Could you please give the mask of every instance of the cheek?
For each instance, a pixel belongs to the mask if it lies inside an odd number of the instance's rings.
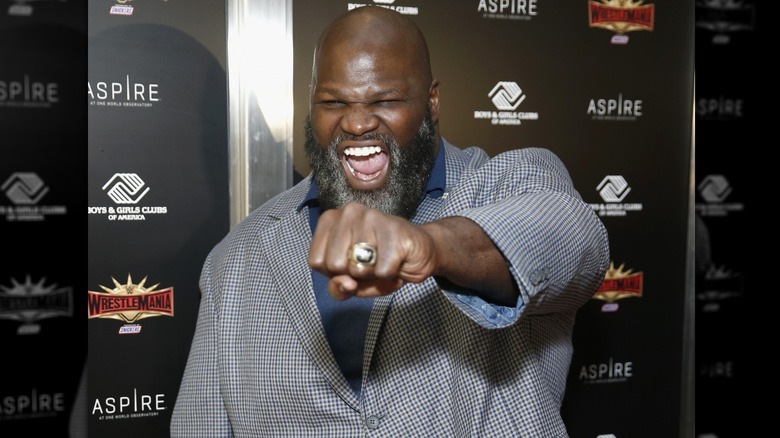
[[[314,138],[320,145],[328,145],[337,135],[339,121],[339,117],[332,114],[328,114],[321,111],[313,111],[311,114],[311,127]]]
[[[423,114],[418,114],[411,112],[396,112],[384,115],[382,119],[383,123],[393,136],[395,137],[396,141],[403,145],[406,144],[412,140],[416,134],[423,120]]]

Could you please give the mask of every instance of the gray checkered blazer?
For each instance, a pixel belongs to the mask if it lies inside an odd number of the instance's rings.
[[[425,199],[413,221],[419,223],[447,216],[466,216],[480,224],[504,254],[521,292],[517,307],[497,307],[455,290],[443,291],[432,277],[420,284],[408,284],[394,294],[375,300],[366,336],[361,397],[352,391],[331,353],[317,310],[307,258],[311,237],[306,208],[297,209],[309,189],[310,177],[261,206],[232,230],[207,256],[200,281],[202,295],[196,331],[169,428],[173,437],[355,437],[360,436],[393,437],[426,436],[461,437],[567,437],[560,411],[572,352],[571,335],[577,309],[590,298],[602,280],[609,260],[607,232],[591,208],[580,199],[563,164],[549,150],[534,148],[509,151],[490,159],[482,149],[472,147],[461,150],[445,142],[446,196]]]

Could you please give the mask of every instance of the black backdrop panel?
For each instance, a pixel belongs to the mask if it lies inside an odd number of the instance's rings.
[[[87,298],[81,292],[85,286],[82,261],[87,256],[82,244],[86,235],[85,205],[86,171],[86,111],[83,105],[83,81],[86,74],[86,29],[85,6],[77,2],[33,3],[21,4],[5,2],[0,13],[0,234],[4,246],[0,266],[0,341],[2,345],[2,373],[0,377],[0,437],[40,436],[67,436],[70,430],[84,433],[85,415],[74,411],[86,358],[86,320],[82,311]]]
[[[195,325],[199,300],[198,277],[207,253],[229,229],[229,206],[227,140],[227,85],[225,69],[224,3],[204,2],[128,3],[119,8],[109,2],[91,5],[90,15],[88,91],[89,131],[89,287],[81,293],[90,300],[82,309],[89,315],[89,381],[88,414],[90,436],[166,436]],[[214,29],[222,29],[221,41],[211,41]]]
[[[764,261],[750,249],[763,245],[767,228],[762,227],[764,218],[771,218],[764,206],[771,204],[757,177],[767,175],[771,180],[773,162],[755,154],[767,140],[759,133],[767,124],[758,120],[767,91],[764,87],[764,58],[754,52],[768,37],[769,2],[744,1],[731,5],[701,2],[696,5],[696,48],[695,61],[697,74],[696,123],[697,152],[695,198],[699,225],[697,232],[696,323],[697,435],[722,438],[757,435],[750,431],[770,427],[771,416],[764,416],[758,400],[751,396],[753,388],[762,388],[767,383],[759,381],[769,375],[752,368],[755,364],[767,363],[761,350],[753,350],[746,341],[759,334],[758,325],[776,320],[771,316],[762,319],[759,309],[774,309],[766,299]]]

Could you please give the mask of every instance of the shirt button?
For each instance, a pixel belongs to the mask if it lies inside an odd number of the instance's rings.
[[[541,269],[537,270],[535,270],[530,274],[530,278],[532,285],[536,286],[543,282],[543,281],[547,280],[547,275],[545,271]]]
[[[503,307],[499,309],[501,313],[505,318],[514,318],[515,314],[515,309],[513,308]]]
[[[466,295],[458,294],[455,296],[459,299],[458,300],[464,303],[469,304],[473,301],[473,297],[469,295]]]
[[[378,416],[372,415],[366,418],[366,424],[368,428],[373,430],[378,428],[379,426],[380,420]]]
[[[481,308],[482,308],[483,312],[486,319],[491,322],[495,322],[498,316],[498,311],[492,306],[488,304],[483,304]]]

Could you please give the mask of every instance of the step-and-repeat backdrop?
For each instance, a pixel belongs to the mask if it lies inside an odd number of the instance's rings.
[[[89,127],[88,158],[88,289],[79,291],[87,301],[78,311],[88,317],[88,429],[90,437],[166,437],[194,328],[199,300],[198,277],[207,253],[229,229],[228,155],[225,2],[203,1],[133,2],[98,1],[89,3],[89,18],[87,103]]]
[[[195,325],[199,295],[197,280],[207,252],[230,229],[226,3],[201,0],[140,2],[101,0],[80,8],[89,26],[63,26],[43,13],[47,8],[80,9],[72,2],[12,2],[1,23],[0,123],[13,134],[2,139],[0,222],[10,249],[0,271],[0,328],[7,351],[0,395],[0,430],[46,430],[74,434],[73,426],[83,420],[91,437],[165,437]],[[301,176],[308,173],[302,138],[313,44],[325,24],[346,10],[370,4],[393,8],[416,19],[428,37],[435,76],[441,80],[441,133],[456,146],[482,146],[492,155],[511,148],[539,146],[551,149],[567,164],[577,189],[609,228],[612,265],[599,291],[579,312],[575,332],[575,347],[562,414],[573,437],[677,437],[684,428],[685,364],[692,356],[685,339],[686,300],[690,299],[688,227],[694,189],[697,214],[709,230],[712,255],[697,276],[696,314],[714,333],[741,306],[745,261],[729,251],[729,228],[739,222],[744,205],[732,155],[698,160],[702,169],[692,176],[692,121],[713,128],[711,138],[698,137],[699,149],[737,132],[747,121],[749,95],[718,78],[729,73],[695,59],[700,84],[694,109],[694,44],[707,38],[711,52],[738,59],[753,28],[754,5],[699,2],[613,0],[553,2],[549,0],[377,0],[367,2],[291,1],[294,55],[294,168]],[[735,384],[741,354],[737,343],[706,344],[698,336],[696,376],[712,398],[702,407],[718,405],[717,393]],[[727,425],[717,411],[697,411],[697,433],[728,437]],[[81,266],[84,231],[88,228],[88,274],[85,285]],[[69,60],[82,60],[89,54],[80,71]],[[83,100],[83,77],[87,77],[87,104]]]
[[[441,134],[458,146],[479,145],[493,154],[511,148],[539,146],[551,149],[567,164],[576,187],[605,223],[610,237],[611,265],[600,291],[580,310],[575,327],[574,352],[562,414],[573,437],[671,437],[680,435],[682,415],[685,303],[687,293],[686,264],[691,175],[694,63],[694,6],[691,2],[614,0],[553,2],[548,0],[393,1],[353,2],[330,0],[315,2],[293,2],[295,57],[295,126],[301,126],[305,113],[312,47],[323,26],[345,9],[379,3],[415,18],[425,32],[430,47],[434,73],[441,81]],[[297,168],[306,169],[305,155],[295,154]],[[296,138],[296,151],[302,150],[301,136]]]

